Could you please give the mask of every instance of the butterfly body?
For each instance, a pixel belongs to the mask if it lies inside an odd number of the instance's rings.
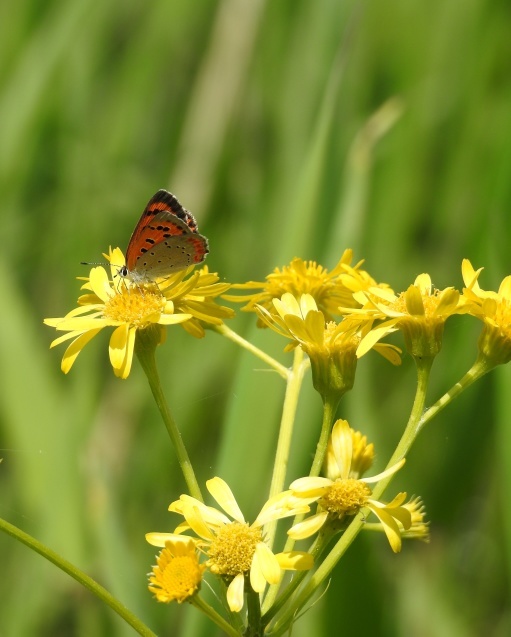
[[[162,188],[149,201],[136,226],[130,239],[126,252],[126,265],[119,269],[119,275],[129,279],[135,283],[150,282],[160,278],[164,278],[191,265],[201,263],[209,252],[207,239],[198,233],[197,224],[193,215],[182,206],[175,196]]]

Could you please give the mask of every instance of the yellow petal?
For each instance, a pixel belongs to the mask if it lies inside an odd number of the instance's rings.
[[[301,313],[304,318],[308,315],[309,312],[317,311],[318,310],[316,302],[313,296],[309,294],[302,294],[300,300],[300,309]]]
[[[425,310],[421,290],[415,285],[411,285],[407,290],[404,295],[405,302],[408,313],[413,316],[424,316]]]
[[[174,509],[169,508],[169,510],[173,510],[186,516],[189,508],[192,507],[196,508],[199,512],[202,518],[207,525],[211,527],[218,527],[230,523],[231,521],[224,513],[217,509],[206,505],[192,497],[185,494],[180,496],[181,510],[177,507]]]
[[[378,343],[373,346],[373,349],[395,366],[399,366],[402,362],[400,354],[401,352],[400,348],[390,344],[384,343]]]
[[[227,602],[231,611],[234,612],[239,612],[242,610],[244,602],[244,576],[242,572],[233,579],[229,586],[227,590]]]
[[[135,341],[137,328],[131,326],[128,331],[128,336],[125,347],[124,353],[125,355],[121,365],[118,368],[114,366],[114,372],[116,376],[125,379],[128,377],[131,369],[133,358]]]
[[[407,459],[403,458],[395,464],[390,467],[377,475],[366,478],[360,478],[360,481],[367,483],[374,483],[379,481],[395,473],[405,464],[406,460]]]
[[[116,323],[107,319],[103,319],[92,316],[88,316],[86,317],[79,317],[67,319],[67,318],[62,319],[55,327],[59,331],[77,330],[82,331],[98,328],[101,328],[112,325],[116,325]]]
[[[296,480],[291,483],[290,488],[294,493],[305,497],[318,498],[324,495],[327,489],[331,487],[332,483],[332,479],[321,477],[304,477]]]
[[[217,502],[232,518],[241,523],[245,522],[244,517],[238,505],[230,488],[225,481],[218,477],[216,477],[207,481],[206,484],[208,490]]]
[[[376,328],[372,329],[362,340],[357,349],[357,357],[360,358],[372,348],[380,340],[389,333],[393,331],[394,326],[399,320],[399,318],[394,318],[381,324]]]
[[[324,524],[328,516],[328,512],[324,511],[323,512],[316,514],[297,524],[290,528],[287,533],[292,539],[298,540],[308,538],[318,531]]]
[[[190,505],[184,505],[183,514],[187,523],[194,532],[200,537],[210,540],[214,538],[214,534],[211,529],[209,523],[203,518],[202,512],[198,506]]]
[[[331,437],[332,449],[339,468],[340,475],[335,477],[346,479],[349,477],[351,467],[353,452],[353,441],[352,436],[348,422],[339,418],[336,422],[332,430]]]
[[[107,302],[115,293],[111,288],[107,273],[103,267],[99,266],[91,269],[89,277],[90,285],[92,290],[103,302]]]
[[[125,264],[125,258],[123,253],[120,248],[116,247],[115,249],[109,249],[109,255],[104,255],[110,263],[111,274],[112,278],[118,275],[119,271]]]
[[[279,563],[281,569],[288,570],[307,570],[313,567],[314,563],[314,558],[310,553],[299,551],[295,551],[291,552],[281,553],[275,555]]]
[[[145,535],[145,540],[150,544],[157,547],[164,547],[166,542],[170,540],[173,541],[188,541],[192,540],[192,538],[175,534],[162,532],[150,532]]]
[[[256,547],[251,570],[250,576],[252,588],[257,592],[262,592],[266,581],[270,584],[275,584],[279,583],[282,576],[282,572],[278,561],[273,553],[265,543],[259,542]],[[252,572],[255,563],[256,564],[254,582],[252,576]],[[263,579],[261,583],[258,571],[262,574]]]
[[[81,335],[85,332],[91,330],[74,330],[76,331],[69,332],[53,340],[50,344],[50,349],[68,340],[75,339]]]
[[[382,524],[385,533],[394,553],[400,552],[402,543],[400,531],[397,523],[391,515],[386,511],[378,506],[377,507],[373,501],[368,501],[367,505],[379,519]]]
[[[418,275],[415,280],[413,285],[419,289],[422,295],[431,293],[432,283],[430,275],[426,273],[421,273],[423,274]]]
[[[275,298],[273,300],[273,305],[279,314],[283,319],[286,315],[290,314],[301,317],[301,312],[299,304],[297,300],[291,293],[286,293],[282,295],[281,299]]]
[[[462,276],[465,286],[470,289],[477,293],[480,289],[477,280],[479,275],[484,268],[480,268],[476,271],[473,267],[471,263],[468,259],[463,259],[462,264]]]
[[[182,313],[184,314],[159,314],[157,322],[164,325],[170,325],[182,323],[192,318],[191,314]]]
[[[261,561],[257,557],[255,552],[254,554],[250,570],[250,581],[252,589],[256,592],[259,593],[263,592],[266,585],[266,580],[263,574],[261,566]]]
[[[71,318],[83,315],[95,309],[97,312],[90,316],[100,316],[102,311],[104,307],[104,304],[100,304],[96,302],[94,303],[89,303],[83,306],[81,305],[75,308],[67,313],[65,318]],[[93,298],[97,301],[96,297]],[[81,296],[79,300],[83,298]]]
[[[499,295],[503,296],[507,301],[511,301],[511,276],[506,276],[501,283],[498,291]]]
[[[61,365],[62,371],[67,374],[70,370],[78,355],[86,344],[101,330],[99,329],[95,330],[90,330],[78,337],[69,345],[64,354]]]
[[[109,351],[110,361],[114,369],[119,369],[123,364],[126,354],[126,348],[128,340],[129,326],[126,322],[115,329],[111,336],[109,346]]]

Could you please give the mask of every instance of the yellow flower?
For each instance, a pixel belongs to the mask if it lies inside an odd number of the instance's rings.
[[[319,506],[315,514],[292,527],[287,533],[294,539],[303,539],[309,537],[318,531],[328,522],[335,522],[354,515],[364,508],[368,508],[379,518],[393,551],[398,553],[401,548],[401,529],[409,529],[411,524],[411,513],[404,505],[407,493],[400,493],[389,503],[384,503],[374,499],[368,484],[377,482],[399,470],[404,465],[404,459],[378,475],[368,478],[359,478],[360,473],[372,463],[373,451],[359,432],[353,431],[345,420],[338,420],[334,426],[329,443],[330,449],[326,463],[327,477],[307,477],[296,480],[289,487],[295,497],[304,498],[307,502],[317,501]]]
[[[298,301],[291,293],[285,293],[281,299],[273,299],[273,312],[262,306],[256,306],[260,319],[275,331],[283,336],[293,341],[285,347],[287,351],[299,345],[310,358],[314,387],[323,396],[335,394],[338,398],[345,392],[352,388],[357,364],[357,351],[364,332],[346,320],[338,324],[334,322],[325,323],[325,318],[311,295],[303,294]],[[376,343],[374,348],[394,364],[400,364],[399,349],[392,345]]]
[[[313,559],[310,554],[303,552],[291,552],[274,554],[266,543],[262,533],[262,526],[268,522],[308,511],[309,507],[300,500],[292,497],[290,492],[283,492],[266,502],[253,524],[248,525],[229,487],[222,479],[215,477],[206,483],[209,492],[227,515],[215,508],[205,505],[191,496],[183,495],[169,506],[169,510],[183,515],[186,521],[176,528],[176,534],[160,533],[147,533],[146,538],[149,543],[156,546],[163,546],[168,539],[183,537],[180,533],[191,528],[200,539],[195,540],[208,557],[206,564],[212,573],[222,576],[229,583],[227,591],[227,600],[230,610],[237,613],[243,609],[245,588],[249,581],[252,590],[258,593],[263,591],[267,583],[276,585],[280,580],[284,570],[307,570],[313,566]]]
[[[152,567],[152,571],[149,575],[149,589],[154,595],[157,601],[167,603],[174,601],[181,603],[195,594],[200,588],[203,573],[206,568],[205,564],[200,564],[196,545],[192,538],[181,537],[177,539],[167,539],[164,547],[157,557],[157,564]]]
[[[358,350],[358,356],[374,347],[375,343],[388,334],[397,329],[402,330],[407,349],[415,358],[434,357],[441,349],[443,332],[445,321],[454,314],[469,312],[466,302],[454,288],[449,287],[441,291],[433,287],[429,274],[424,273],[418,276],[406,291],[397,295],[390,290],[371,288],[364,292],[358,292],[353,295],[360,304],[360,308],[341,307],[341,312],[349,317],[349,321],[357,325],[373,325],[375,321],[384,321],[371,329],[362,340]]]
[[[262,282],[251,281],[243,284],[233,284],[232,289],[249,290],[259,290],[247,295],[239,296],[223,296],[229,300],[248,303],[241,310],[246,311],[258,311],[256,306],[260,306],[272,310],[272,302],[274,298],[280,298],[284,293],[289,293],[299,299],[303,293],[313,297],[319,310],[323,313],[327,320],[332,320],[334,315],[339,315],[338,306],[357,307],[358,303],[353,298],[353,292],[364,290],[378,285],[368,273],[361,269],[362,261],[353,266],[349,265],[354,257],[352,249],[346,249],[334,270],[330,271],[313,261],[304,261],[298,258],[293,259],[290,264],[276,269],[266,277],[266,281]],[[259,326],[265,325],[259,321]]]
[[[479,350],[492,365],[505,364],[511,360],[511,276],[506,276],[502,281],[497,292],[482,290],[478,283],[478,278],[482,268],[475,271],[472,265],[468,259],[464,259],[462,265],[462,274],[465,286],[463,295],[467,302],[470,313],[483,321],[483,329],[479,339]]]
[[[416,539],[424,542],[429,543],[430,539],[429,532],[429,522],[425,521],[426,512],[422,500],[418,497],[413,497],[407,502],[401,506],[410,512],[411,518],[411,526],[406,530],[398,519],[397,521],[401,531],[401,537],[404,539]],[[366,523],[363,530],[384,531],[384,526],[380,523]]]
[[[64,354],[61,367],[64,373],[68,373],[78,355],[86,344],[105,327],[115,328],[110,340],[109,351],[110,361],[117,377],[127,378],[131,369],[136,335],[137,331],[152,328],[156,333],[157,343],[163,343],[165,336],[164,326],[181,323],[188,332],[197,337],[205,335],[202,323],[220,324],[223,318],[232,317],[232,309],[216,305],[213,299],[227,290],[230,284],[217,283],[218,278],[204,267],[185,279],[194,267],[173,274],[158,285],[152,283],[147,285],[135,284],[126,279],[118,280],[118,270],[124,263],[124,257],[119,249],[114,249],[107,257],[111,264],[109,277],[104,267],[93,267],[82,289],[88,291],[78,299],[78,307],[69,312],[65,317],[46,319],[45,324],[67,333],[52,341],[51,347],[72,339]]]

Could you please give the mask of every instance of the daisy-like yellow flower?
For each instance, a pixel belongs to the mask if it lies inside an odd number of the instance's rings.
[[[225,513],[215,508],[205,505],[191,496],[183,495],[169,506],[169,510],[183,515],[186,521],[177,527],[176,534],[160,533],[147,533],[146,538],[149,543],[156,546],[163,546],[169,539],[182,537],[181,533],[189,529],[193,530],[199,539],[195,540],[208,557],[206,564],[212,573],[222,576],[228,583],[227,600],[230,610],[237,613],[243,609],[245,588],[249,584],[255,593],[261,593],[267,584],[278,584],[283,574],[283,570],[307,570],[313,566],[313,559],[310,554],[298,551],[274,554],[266,543],[261,529],[267,522],[306,512],[310,509],[301,499],[293,498],[290,492],[284,492],[267,501],[254,522],[250,526],[246,521],[228,485],[218,476],[206,482],[207,489]]]
[[[328,522],[335,522],[356,514],[362,509],[367,508],[375,514],[382,525],[393,551],[398,553],[401,548],[401,532],[411,527],[411,513],[404,505],[407,493],[400,493],[388,504],[371,498],[372,493],[368,484],[377,482],[399,470],[404,465],[404,459],[380,474],[369,478],[359,478],[362,471],[369,467],[372,462],[373,451],[359,432],[353,431],[345,420],[338,420],[332,430],[326,461],[326,469],[327,477],[305,477],[294,481],[290,486],[293,495],[305,498],[307,502],[318,501],[318,509],[315,514],[292,527],[288,532],[291,538],[299,540],[309,537],[318,531]]]
[[[396,295],[393,291],[380,288],[371,288],[367,291],[354,293],[354,297],[361,306],[357,308],[343,307],[339,309],[355,324],[373,326],[375,321],[384,321],[371,329],[362,340],[358,350],[359,356],[374,347],[375,343],[397,328],[403,332],[406,348],[414,357],[421,358],[434,357],[441,349],[445,321],[454,314],[466,313],[470,310],[458,291],[451,287],[440,290],[433,287],[429,274],[422,273],[406,291]]]
[[[493,291],[486,291],[480,288],[478,278],[483,268],[475,270],[468,259],[464,259],[462,263],[462,274],[465,286],[462,293],[467,302],[470,313],[483,321],[483,329],[478,342],[479,349],[491,365],[505,364],[511,360],[511,276],[506,276],[502,281],[497,292]]]
[[[293,259],[290,264],[281,268],[277,268],[267,276],[264,282],[251,281],[243,284],[234,284],[231,289],[248,290],[255,290],[252,294],[240,296],[231,295],[223,297],[232,301],[248,303],[241,310],[254,312],[260,306],[270,310],[274,298],[281,298],[283,294],[289,293],[299,299],[303,293],[313,297],[317,306],[323,313],[328,321],[333,320],[333,315],[339,315],[338,306],[359,307],[353,296],[354,292],[378,286],[375,280],[365,271],[361,269],[362,261],[353,266],[350,265],[353,258],[353,253],[352,249],[347,249],[333,270],[329,271],[314,261],[307,261],[297,258]],[[264,326],[264,322],[258,321],[259,326]],[[381,284],[384,289],[388,286]]]
[[[149,583],[148,588],[159,602],[167,603],[174,601],[181,603],[194,595],[200,589],[203,573],[206,568],[205,564],[200,564],[196,544],[192,538],[180,537],[177,539],[170,539],[166,541],[164,547],[157,557],[157,563],[149,574]]]
[[[402,506],[410,512],[411,518],[411,526],[406,530],[398,519],[397,521],[401,532],[402,539],[414,539],[429,543],[430,539],[429,522],[425,521],[426,512],[425,507],[420,497],[413,497]],[[366,523],[363,530],[370,530],[384,532],[384,526],[380,523]]]
[[[216,304],[213,299],[229,289],[229,284],[219,283],[217,275],[210,273],[206,267],[194,272],[188,279],[184,278],[192,272],[193,267],[176,273],[156,284],[140,285],[118,277],[118,273],[124,262],[124,256],[118,248],[106,255],[110,262],[110,279],[104,266],[94,267],[82,288],[87,292],[78,298],[78,306],[62,318],[45,319],[46,324],[66,333],[53,341],[51,347],[72,339],[64,354],[61,367],[64,373],[69,372],[78,355],[86,344],[105,327],[115,328],[110,339],[109,351],[110,361],[117,377],[127,378],[131,369],[136,335],[137,331],[152,328],[157,331],[158,344],[165,340],[165,326],[181,323],[188,332],[197,337],[205,335],[202,323],[221,324],[223,319],[233,316],[233,310]]]
[[[365,330],[370,329],[370,324],[360,329],[346,321],[340,323],[330,322],[326,323],[323,312],[319,310],[313,296],[304,293],[298,301],[291,293],[285,293],[281,299],[273,299],[273,312],[262,306],[255,307],[261,320],[278,333],[292,340],[285,348],[286,352],[298,346],[310,357],[314,388],[323,396],[335,394],[339,397],[345,392],[352,388],[357,364],[357,351]],[[400,364],[399,349],[391,345],[376,342],[373,348],[395,365]]]

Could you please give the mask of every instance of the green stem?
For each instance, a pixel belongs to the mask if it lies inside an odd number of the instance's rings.
[[[288,371],[288,378],[285,395],[273,472],[269,494],[269,499],[283,490],[285,482],[289,458],[289,454],[297,407],[299,396],[304,374],[307,367],[303,359],[303,350],[298,346],[294,351],[293,367]],[[268,546],[272,549],[276,531],[277,521],[273,520],[266,525],[263,532]]]
[[[261,637],[263,636],[261,621],[261,610],[259,598],[259,594],[250,589],[247,593],[247,628],[244,634],[244,637]]]
[[[311,477],[315,477],[319,476],[324,460],[327,449],[329,437],[332,430],[333,421],[339,401],[338,397],[333,400],[326,398],[325,397],[323,409],[323,418],[321,431],[319,440],[317,444],[316,451],[309,475]]]
[[[280,610],[295,591],[304,579],[310,573],[306,571],[295,572],[292,579],[274,604],[272,600],[271,607],[265,612],[267,597],[263,606],[263,625],[266,626]],[[315,563],[332,537],[332,533],[331,529],[326,529],[322,528],[319,532],[308,552],[313,556]],[[287,547],[283,550],[289,550]]]
[[[196,595],[191,598],[190,603],[206,615],[222,630],[231,637],[240,637],[240,633],[232,626],[218,613],[210,605],[197,595]]]
[[[144,637],[155,637],[157,636],[117,599],[111,595],[108,591],[79,569],[46,546],[34,538],[13,525],[0,518],[0,529],[42,556],[69,575],[95,595],[119,615],[123,619],[140,635]]]
[[[426,397],[430,374],[434,357],[415,358],[417,373],[417,386],[414,401],[407,425],[403,434],[396,448],[386,467],[389,468],[405,457],[418,434],[419,430],[419,424],[423,416]],[[395,474],[391,474],[379,482],[373,491],[373,495],[376,499],[381,495],[392,479]]]
[[[273,637],[277,637],[285,633],[294,619],[297,613],[304,605],[329,575],[347,549],[358,534],[364,523],[365,515],[361,511],[352,521],[334,547],[311,577],[307,584],[288,607],[280,620],[276,623],[275,627],[269,634]]]
[[[202,502],[203,500],[202,494],[180,432],[169,408],[162,389],[155,359],[155,349],[151,335],[145,333],[150,330],[138,330],[135,350],[142,367],[148,379],[151,390],[177,455],[180,466],[190,494],[191,495]]]
[[[309,475],[313,477],[319,476],[326,452],[329,438],[336,409],[339,401],[336,399],[332,401],[325,398],[323,412],[323,421],[319,440],[317,444],[316,451]],[[263,613],[269,611],[273,604],[278,594],[280,586],[275,585],[270,587],[263,603]],[[306,574],[306,572],[295,575],[287,587],[285,593],[289,588],[293,592]],[[284,548],[284,552],[292,551],[294,547],[295,539],[288,537]],[[293,520],[292,527],[303,519],[304,515],[297,515]]]
[[[266,363],[280,374],[283,378],[287,380],[289,372],[288,368],[283,365],[248,341],[243,338],[224,324],[219,325],[213,325],[211,329],[228,338],[238,345],[242,347]]]
[[[420,432],[426,424],[464,390],[494,367],[483,357],[479,357],[467,373],[447,392],[433,405],[425,411],[424,408],[427,385],[429,381],[432,359],[417,361],[418,379],[418,385],[413,408],[406,429],[394,453],[388,463],[387,468],[393,465],[406,455]],[[373,491],[373,497],[379,498],[393,478],[394,473],[379,482]]]
[[[418,424],[418,432],[434,417],[455,398],[477,380],[491,370],[495,366],[490,364],[486,358],[480,357],[475,362],[469,371],[447,392],[433,405],[426,410],[422,418]]]

